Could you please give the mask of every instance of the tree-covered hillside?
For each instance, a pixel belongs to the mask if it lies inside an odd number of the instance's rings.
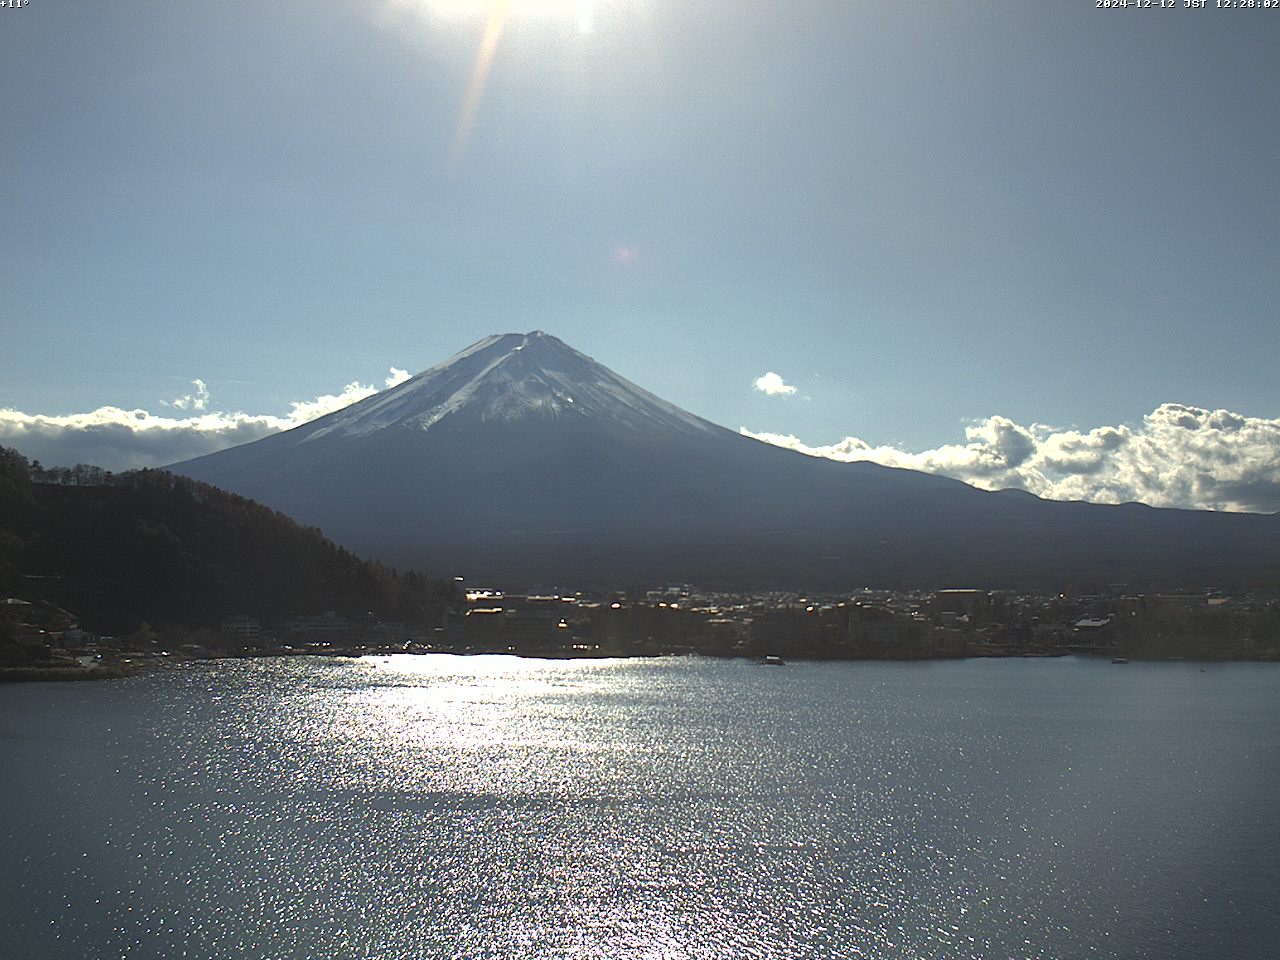
[[[164,471],[145,470],[115,475],[90,467],[46,471],[11,449],[0,448],[0,594],[45,598],[77,613],[88,629],[106,632],[130,631],[143,621],[199,627],[215,625],[226,616],[243,612],[267,619],[330,609],[345,614],[374,613],[382,618],[423,622],[435,621],[446,602],[449,587],[412,572],[402,574],[376,563],[365,562],[320,534],[252,501]]]

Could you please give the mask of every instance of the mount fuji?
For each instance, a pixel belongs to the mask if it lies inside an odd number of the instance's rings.
[[[620,586],[676,580],[715,586],[819,588],[871,584],[1037,586],[1126,582],[1136,585],[1262,584],[1280,580],[1280,517],[1044,501],[1024,492],[983,492],[956,480],[872,464],[817,459],[741,436],[663,401],[544,332],[492,336],[394,387],[295,429],[172,466],[174,471],[259,500],[368,555],[429,572],[514,585]]]

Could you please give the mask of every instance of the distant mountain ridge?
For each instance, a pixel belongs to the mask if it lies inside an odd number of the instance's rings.
[[[1022,492],[987,493],[947,478],[874,465],[816,459],[740,436],[658,398],[548,334],[536,332],[492,336],[390,389],[292,430],[176,465],[174,471],[258,499],[324,531],[351,549],[434,573],[517,583],[613,586],[675,580],[725,586],[845,587],[864,584],[1038,586],[1072,583],[1196,584],[1280,582],[1280,518],[1043,501]]]

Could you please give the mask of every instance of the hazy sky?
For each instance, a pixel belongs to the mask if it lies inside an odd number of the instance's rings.
[[[1061,428],[1135,424],[1168,402],[1276,419],[1280,409],[1280,9],[1097,9],[1093,0],[755,3],[678,0],[513,1],[501,26],[480,0],[330,0],[198,3],[31,0],[24,9],[0,9],[0,406],[30,414],[75,414],[107,405],[154,412],[204,381],[209,409],[274,415],[354,381],[380,385],[391,367],[419,371],[489,333],[543,328],[663,397],[721,424],[832,445],[848,435],[913,451],[962,440],[966,423],[994,417]],[[767,372],[795,391],[755,389]],[[489,73],[475,66],[488,34]]]

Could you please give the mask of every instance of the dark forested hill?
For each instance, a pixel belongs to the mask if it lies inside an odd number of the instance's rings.
[[[164,471],[148,470],[112,475],[92,467],[45,472],[14,451],[0,447],[0,593],[39,597],[76,611],[87,628],[106,632],[132,630],[142,621],[206,627],[231,614],[246,613],[267,618],[324,610],[353,614],[372,612],[384,618],[418,621],[433,619],[444,605],[447,587],[415,573],[403,573],[359,559],[320,534],[252,501]]]

